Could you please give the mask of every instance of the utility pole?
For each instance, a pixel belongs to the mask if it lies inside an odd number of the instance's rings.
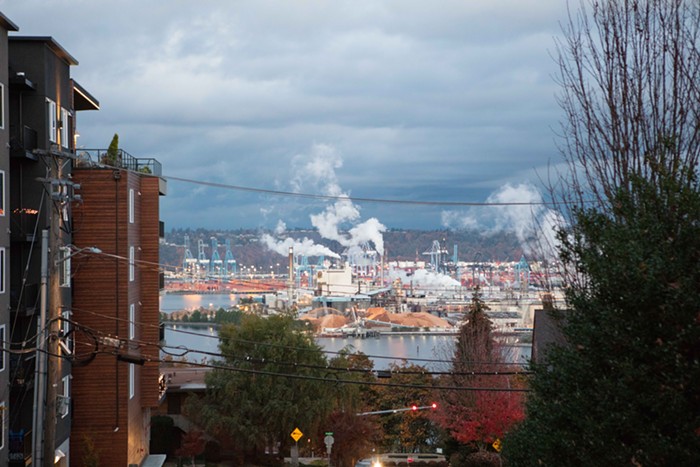
[[[33,467],[53,467],[54,463],[56,444],[57,410],[58,388],[61,383],[62,365],[59,357],[60,323],[63,300],[61,287],[70,281],[70,269],[67,263],[69,255],[63,258],[60,253],[65,245],[64,232],[63,223],[68,222],[70,214],[70,203],[80,198],[73,192],[80,187],[63,178],[63,167],[71,163],[70,155],[51,149],[44,154],[50,167],[47,182],[49,189],[50,203],[52,207],[49,212],[48,247],[48,254],[42,257],[42,295],[44,302],[48,282],[48,304],[43,307],[45,315],[42,324],[46,330],[44,343],[46,350],[44,354],[46,362],[45,407],[43,425],[43,458],[37,457]],[[66,273],[62,278],[56,269],[65,268]],[[37,438],[41,435],[37,433]]]
[[[32,441],[33,450],[32,457],[34,466],[41,466],[44,451],[43,446],[44,424],[45,393],[46,377],[46,346],[48,335],[46,325],[47,303],[48,269],[48,244],[49,232],[45,228],[42,232],[41,257],[41,277],[40,300],[40,315],[37,324],[37,338],[35,368],[34,405]]]

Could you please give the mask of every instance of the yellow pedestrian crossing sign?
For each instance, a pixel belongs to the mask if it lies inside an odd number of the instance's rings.
[[[493,448],[498,452],[502,451],[501,450],[502,445],[501,440],[497,438],[492,444]]]
[[[295,428],[290,435],[294,440],[296,443],[303,435],[303,433],[298,429],[300,428]]]

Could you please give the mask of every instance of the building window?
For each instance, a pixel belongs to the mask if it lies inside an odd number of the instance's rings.
[[[71,258],[70,260],[71,251],[69,247],[61,247],[60,250],[59,279],[61,287],[70,287],[71,279]]]
[[[5,173],[4,171],[0,171],[0,216],[4,216],[5,214]]]
[[[134,197],[134,189],[130,189],[129,192],[129,221],[130,223],[134,223],[135,214],[134,213],[134,206],[135,202]]]
[[[135,304],[131,304],[130,306],[129,313],[129,339],[131,340],[135,339],[136,335],[135,334]]]
[[[6,288],[5,287],[6,268],[5,253],[6,251],[4,247],[0,247],[0,294],[5,292]]]
[[[62,418],[64,418],[69,414],[70,402],[70,380],[71,376],[69,375],[62,378],[62,391],[58,398],[57,405],[58,405],[57,409]]]
[[[4,126],[5,118],[5,90],[4,86],[1,82],[0,85],[0,129],[4,129],[5,125]]]
[[[129,398],[132,399],[135,395],[135,364],[131,363],[129,365]]]
[[[5,332],[6,328],[4,324],[0,326],[0,344],[2,347],[2,354],[0,357],[0,371],[4,371],[6,366],[6,355],[9,348],[5,349],[6,344],[5,341]]]
[[[48,98],[46,99],[47,105],[47,128],[50,142],[55,143],[57,142],[57,106],[55,102]]]
[[[61,124],[60,128],[61,140],[61,146],[66,148],[70,148],[69,139],[69,131],[70,127],[69,116],[70,115],[68,110],[64,108],[61,108],[61,118],[60,122]]]
[[[133,246],[130,246],[129,253],[129,280],[134,282],[135,278],[135,251]]]

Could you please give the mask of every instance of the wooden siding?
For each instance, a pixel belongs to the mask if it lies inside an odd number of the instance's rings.
[[[74,244],[79,247],[96,246],[105,254],[77,254],[73,261],[73,319],[98,334],[129,339],[129,307],[134,304],[136,327],[132,350],[151,360],[158,359],[159,292],[158,287],[158,234],[159,220],[157,179],[122,170],[102,169],[74,170],[74,181],[81,184],[83,203],[74,210]],[[73,369],[73,426],[71,452],[81,452],[84,435],[91,436],[100,452],[102,466],[139,464],[148,453],[148,425],[150,421],[150,407],[157,405],[159,368],[156,360],[135,368],[135,397],[129,398],[129,363],[117,360],[114,354],[100,354],[88,364]],[[136,264],[134,281],[129,278],[129,246],[134,246]],[[129,189],[134,189],[134,223],[129,222]],[[82,342],[76,342],[76,349],[92,349],[88,336],[79,337]],[[71,462],[80,467],[82,462],[79,456],[72,456]]]

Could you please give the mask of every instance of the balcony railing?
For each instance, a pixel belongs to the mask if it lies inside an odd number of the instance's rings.
[[[11,156],[16,157],[27,157],[31,159],[37,159],[32,153],[32,151],[38,148],[38,144],[37,131],[29,126],[23,125],[21,128],[20,138],[12,138],[10,142]],[[11,132],[13,134],[17,134],[16,130],[16,126],[12,125]]]
[[[27,283],[22,287],[18,286],[10,288],[10,307],[12,312],[16,312],[21,316],[30,316],[35,314],[37,308],[39,293],[39,285],[35,283]]]
[[[21,465],[27,465],[26,461],[30,460],[32,453],[32,434],[31,430],[23,430],[15,431],[9,430],[9,461],[17,463],[21,463]]]
[[[11,379],[10,384],[13,389],[26,389],[32,387],[34,380],[34,373],[35,369],[34,364],[34,353],[30,354],[11,354],[10,359],[10,373]]]
[[[151,174],[157,176],[162,176],[162,166],[160,162],[153,158],[136,158],[120,148],[115,154],[110,154],[107,149],[81,149],[76,152],[76,168],[86,167],[89,168],[102,166],[103,167],[113,167],[125,169],[146,174]]]

